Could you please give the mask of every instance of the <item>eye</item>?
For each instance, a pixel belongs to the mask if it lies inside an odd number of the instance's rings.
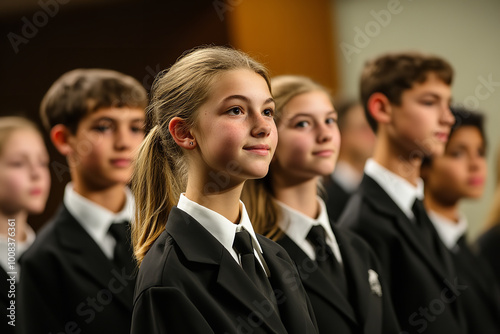
[[[309,126],[311,124],[307,121],[301,121],[295,124],[295,128],[305,128]]]
[[[272,117],[274,116],[274,110],[271,108],[267,108],[269,109],[265,109],[263,112],[264,117],[265,116]]]
[[[238,107],[234,107],[230,109],[226,112],[230,115],[233,115],[238,116],[236,115],[241,115],[243,112],[242,108]]]
[[[145,133],[144,127],[134,126],[132,126],[131,129],[132,132],[135,133]]]
[[[99,132],[103,133],[108,131],[113,130],[113,124],[112,124],[108,122],[102,122],[100,123],[99,123],[93,127],[93,130]]]
[[[421,103],[426,106],[431,106],[435,104],[435,101],[433,100],[422,100]]]
[[[452,151],[448,154],[452,157],[455,158],[459,158],[463,156],[464,152],[459,150],[460,151]]]
[[[8,161],[8,166],[16,168],[19,168],[24,166],[24,161],[14,160],[9,162]]]
[[[326,124],[335,124],[337,121],[337,119],[332,117],[328,118],[325,121]]]

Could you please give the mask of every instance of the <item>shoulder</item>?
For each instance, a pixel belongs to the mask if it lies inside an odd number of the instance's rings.
[[[486,249],[500,249],[500,224],[493,227],[488,230],[478,238],[477,243],[478,246],[480,251],[482,251]]]

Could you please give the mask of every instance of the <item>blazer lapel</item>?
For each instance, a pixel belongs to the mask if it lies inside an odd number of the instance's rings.
[[[451,258],[447,252],[442,252],[444,257],[446,268],[443,268],[442,264],[426,249],[416,236],[411,222],[408,218],[382,188],[372,179],[365,175],[362,181],[362,185],[361,187],[365,193],[365,200],[378,211],[385,215],[393,217],[396,222],[396,228],[400,230],[403,235],[421,257],[432,269],[439,277],[441,282],[445,278],[447,283],[453,275],[453,267],[451,263]]]
[[[382,300],[381,296],[375,295],[369,281],[369,274],[367,269],[367,265],[357,254],[357,248],[352,244],[350,239],[338,231],[337,226],[332,226],[332,228],[337,240],[343,260],[345,272],[353,302],[356,306],[356,311],[359,316],[359,319],[363,319],[364,327],[364,332],[368,332],[371,325],[375,322],[379,322],[382,317]]]
[[[332,281],[324,273],[317,269],[317,264],[304,253],[286,234],[285,236],[277,242],[284,247],[297,266],[300,277],[303,284],[306,289],[311,291],[319,296],[323,298],[347,318],[355,324],[357,324],[355,313],[351,305],[344,295]]]
[[[61,221],[57,230],[58,238],[62,246],[70,251],[74,258],[71,262],[74,266],[78,267],[82,274],[92,280],[101,288],[108,288],[110,281],[114,277],[113,273],[118,276],[123,276],[121,272],[114,268],[111,261],[105,256],[101,249],[92,238],[76,220],[63,205],[60,209],[56,219]],[[132,310],[132,295],[128,296],[125,292],[114,295],[118,301],[124,304],[128,309]],[[126,273],[128,276],[132,273]]]
[[[166,231],[170,234],[189,261],[216,265],[217,269],[217,283],[235,299],[249,310],[248,314],[255,311],[263,315],[262,320],[273,333],[287,333],[278,315],[271,304],[264,306],[262,304],[269,300],[258,289],[232,257],[230,253],[204,228],[192,217],[178,208],[174,207],[170,213],[169,219],[166,225]]]

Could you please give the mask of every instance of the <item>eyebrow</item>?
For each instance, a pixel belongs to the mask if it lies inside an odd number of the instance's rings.
[[[308,113],[300,113],[296,114],[292,117],[289,119],[292,120],[298,117],[313,117],[313,115]],[[332,110],[327,112],[326,113],[327,116],[333,114],[337,114],[337,112],[336,110]]]
[[[223,99],[223,102],[233,99],[237,99],[245,101],[246,103],[250,103],[251,102],[249,98],[245,96],[241,95],[232,95]],[[274,98],[270,97],[264,101],[263,105],[276,102],[272,99]]]
[[[94,122],[107,121],[115,123],[121,121],[107,116],[102,116],[92,121]],[[127,121],[134,123],[137,122],[145,122],[145,117],[140,117],[142,118],[135,118]]]

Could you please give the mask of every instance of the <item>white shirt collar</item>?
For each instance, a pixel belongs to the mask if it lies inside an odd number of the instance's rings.
[[[447,248],[451,250],[455,247],[460,237],[465,234],[468,226],[468,223],[465,215],[461,214],[460,215],[458,223],[451,220],[433,211],[428,210],[428,215],[441,239]]]
[[[18,262],[19,259],[24,253],[33,243],[36,237],[34,230],[32,229],[30,225],[26,224],[25,229],[26,237],[26,241],[17,241],[17,237],[12,238],[16,240],[15,261],[16,261],[13,269],[9,266],[8,255],[8,237],[1,235],[0,238],[0,267],[4,269],[7,272],[17,272],[16,281],[18,281],[20,276],[20,268]]]
[[[339,263],[342,263],[342,259],[339,247],[335,236],[332,230],[324,201],[321,198],[317,197],[318,202],[320,206],[320,211],[318,217],[315,219],[311,218],[279,201],[276,201],[281,208],[283,213],[282,218],[279,222],[280,227],[311,259],[315,260],[316,257],[314,248],[306,238],[311,228],[315,225],[320,225],[325,229],[326,235],[326,242],[331,247],[333,252]]]
[[[338,161],[334,171],[331,175],[332,179],[340,185],[346,192],[351,193],[355,191],[358,187],[361,181],[362,177],[362,172],[361,174],[348,163],[343,161]]]
[[[224,246],[228,252],[232,255],[236,262],[240,263],[239,256],[233,248],[235,234],[243,228],[251,235],[256,257],[259,261],[268,275],[269,271],[266,267],[265,262],[262,256],[263,251],[258,241],[244,204],[240,200],[240,222],[236,225],[220,214],[197,203],[189,199],[183,194],[181,193],[177,207],[190,215]]]
[[[112,259],[115,243],[114,239],[108,233],[109,227],[114,223],[125,221],[132,222],[134,215],[135,205],[134,198],[129,188],[125,187],[126,201],[122,210],[118,213],[114,213],[92,201],[75,192],[72,182],[66,184],[63,202],[67,209],[101,248],[108,257]]]
[[[412,211],[412,207],[416,198],[422,200],[424,196],[424,185],[421,178],[418,179],[416,187],[398,175],[390,171],[376,162],[376,161],[370,158],[366,161],[364,172],[379,184],[382,188],[397,205],[406,215],[411,220],[415,217]]]

